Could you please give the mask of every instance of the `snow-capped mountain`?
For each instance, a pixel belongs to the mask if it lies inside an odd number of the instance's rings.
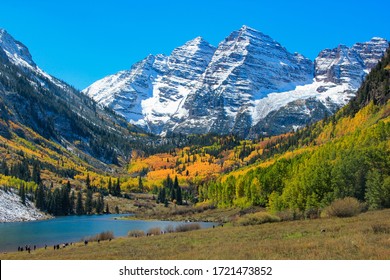
[[[365,77],[381,58],[384,54],[389,45],[387,40],[380,38],[374,38],[367,42],[354,44],[351,48],[341,45],[333,49],[326,49],[320,52],[315,61],[314,77],[313,82],[302,86],[298,86],[293,90],[280,93],[272,93],[263,99],[257,100],[253,111],[254,125],[251,129],[250,136],[254,137],[259,134],[278,134],[296,129],[305,125],[311,122],[317,121],[328,115],[332,114],[347,103],[353,97],[363,81]],[[313,105],[315,102],[320,104]],[[308,104],[312,104],[309,106],[304,106]]]
[[[270,92],[288,90],[312,81],[313,71],[313,63],[299,54],[291,54],[277,42],[268,36],[244,25],[240,30],[234,32],[219,44],[200,82],[184,102],[184,106],[189,112],[188,116],[177,116],[173,124],[169,121],[166,129],[188,133],[202,133],[213,132],[217,133],[238,132],[245,127],[251,127],[251,117],[249,111],[255,100],[263,98]],[[241,123],[245,120],[246,124]]]
[[[54,78],[46,73],[35,64],[30,53],[28,49],[25,45],[20,42],[16,40],[5,30],[0,28],[0,49],[5,53],[7,58],[12,64],[16,65],[19,69],[23,70],[25,74],[35,74],[35,82],[41,86],[46,86],[46,79],[50,82],[62,88],[66,88],[65,84]]]
[[[297,53],[291,53],[270,37],[244,25],[241,29],[233,32],[215,48],[199,37],[176,49],[168,56],[161,55],[151,56],[136,64],[129,71],[123,71],[98,81],[83,91],[100,103],[113,109],[129,121],[143,126],[153,133],[163,135],[169,132],[194,133],[205,133],[212,132],[221,134],[232,133],[253,137],[259,134],[274,134],[286,132],[321,118],[326,114],[331,114],[338,108],[346,104],[354,94],[369,71],[383,55],[389,44],[385,39],[375,38],[368,42],[355,44],[352,48],[341,45],[334,49],[327,49],[321,52],[314,62]],[[300,118],[295,118],[290,114],[299,114]]]
[[[118,73],[99,80],[83,91],[85,93],[98,102],[113,109],[124,117],[130,122],[145,126],[155,133],[161,133],[164,124],[171,119],[174,114],[187,114],[183,107],[183,102],[194,88],[210,62],[215,49],[200,37],[198,37],[175,49],[169,57],[162,55],[150,55],[127,71],[122,71]]]

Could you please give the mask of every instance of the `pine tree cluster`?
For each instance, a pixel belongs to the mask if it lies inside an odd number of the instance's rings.
[[[161,187],[158,192],[157,203],[164,203],[167,207],[169,201],[176,203],[178,205],[182,205],[183,203],[182,194],[182,190],[180,186],[179,185],[177,176],[175,176],[174,180],[171,179],[169,175],[168,175],[166,180],[164,180],[162,189]]]

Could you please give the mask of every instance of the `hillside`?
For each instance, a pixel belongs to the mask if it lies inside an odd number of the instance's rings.
[[[126,173],[122,171],[133,149],[140,149],[146,152],[150,152],[164,145],[159,139],[148,135],[138,128],[131,125],[122,118],[110,110],[99,105],[87,96],[64,82],[44,72],[33,60],[28,48],[1,28],[0,31],[0,187],[25,188],[28,196],[36,203],[38,187],[43,187],[48,197],[52,194],[58,194],[58,190],[69,182],[73,191],[79,192],[85,188],[87,174],[99,174],[99,185],[108,183],[108,174],[117,177]],[[41,205],[41,209],[47,211],[46,207]],[[74,213],[74,208],[69,212]],[[2,199],[6,194],[2,193]]]
[[[269,138],[261,138],[257,140],[240,140],[232,136],[223,137],[210,135],[204,136],[201,144],[191,146],[145,157],[133,157],[128,167],[129,174],[141,175],[144,185],[152,189],[165,183],[168,176],[172,178],[177,176],[181,186],[193,193],[197,200],[223,207],[243,207],[258,206],[267,207],[273,211],[291,210],[301,213],[317,213],[336,199],[350,196],[367,202],[370,209],[390,207],[389,186],[390,155],[389,144],[390,131],[389,114],[390,110],[389,97],[389,52],[380,63],[372,70],[359,90],[356,97],[349,104],[334,115],[296,132]]]
[[[390,63],[389,50],[384,58],[369,75],[359,90],[355,99],[347,106],[339,111],[334,115],[282,139],[269,148],[273,150],[273,156],[265,160],[225,175],[215,181],[203,185],[200,189],[200,197],[204,200],[209,200],[221,206],[238,206],[261,205],[274,211],[289,210],[304,213],[316,212],[328,205],[335,199],[350,196],[366,202],[371,209],[390,207],[390,141],[390,118],[389,89],[390,73],[387,68]]]
[[[66,149],[75,153],[85,153],[105,164],[118,164],[118,157],[124,157],[130,150],[128,143],[135,139],[136,134],[142,131],[130,125],[123,119],[112,112],[97,105],[94,101],[67,84],[46,73],[35,64],[27,48],[15,39],[4,30],[0,30],[0,112],[1,116],[0,135],[9,140],[13,138],[13,133],[26,140],[35,143],[34,138],[29,138],[29,134],[25,129],[30,129],[44,138],[61,146]]]

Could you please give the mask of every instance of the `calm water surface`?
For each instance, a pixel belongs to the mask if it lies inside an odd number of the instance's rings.
[[[163,230],[169,225],[176,226],[184,222],[158,221],[128,220],[115,219],[126,215],[119,215],[111,214],[109,215],[73,216],[60,217],[48,220],[25,222],[0,223],[0,252],[13,251],[17,251],[18,246],[23,246],[28,245],[40,247],[63,243],[70,242],[77,242],[86,237],[95,235],[105,231],[113,231],[115,237],[126,236],[129,230],[134,230],[134,229],[146,231],[154,227],[159,227]],[[199,223],[203,228],[212,227],[214,223]]]

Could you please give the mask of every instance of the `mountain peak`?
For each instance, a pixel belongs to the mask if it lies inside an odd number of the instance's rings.
[[[23,65],[24,67],[26,63],[33,67],[35,67],[36,66],[32,59],[32,57],[28,49],[25,45],[20,42],[16,40],[4,29],[0,29],[0,48],[2,48],[5,52],[10,60],[14,63],[18,65]]]
[[[388,42],[385,38],[379,37],[372,37],[370,41],[373,42],[384,42],[388,43]]]
[[[239,36],[247,36],[260,38],[263,37],[269,38],[269,36],[257,30],[252,28],[245,25],[243,25],[238,31]]]
[[[195,56],[204,56],[202,55],[210,56],[214,53],[215,49],[215,47],[211,45],[201,37],[199,36],[185,43],[185,44],[173,50],[171,54],[171,60],[175,58],[179,58],[179,60],[182,60],[182,58],[187,57],[189,58]]]
[[[201,44],[208,43],[208,42],[204,40],[201,36],[199,36],[187,42],[186,45],[197,45]]]
[[[262,42],[266,42],[270,44],[279,44],[269,36],[257,30],[252,28],[245,25],[243,25],[240,29],[232,32],[225,40],[225,42],[228,41],[238,41],[236,42],[246,41],[249,43],[258,42],[258,43]]]
[[[211,45],[205,40],[201,37],[199,36],[187,42],[182,46],[177,48],[178,49],[193,49],[193,51],[206,48],[215,48]]]
[[[250,27],[246,25],[243,25],[239,30],[239,31],[243,32],[247,31],[245,32],[260,32],[258,31],[257,30]]]

